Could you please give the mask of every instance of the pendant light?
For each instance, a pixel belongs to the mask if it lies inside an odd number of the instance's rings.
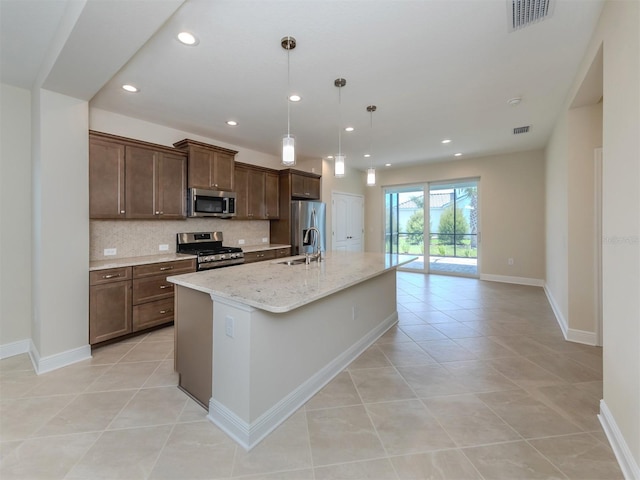
[[[341,133],[342,129],[341,112],[341,88],[346,85],[346,79],[342,78],[338,78],[334,81],[334,85],[338,88],[339,109],[338,144],[338,153],[334,157],[334,176],[339,178],[344,177],[345,173],[345,156],[342,152],[341,147]]]
[[[369,153],[370,159],[372,154],[373,132],[373,112],[375,112],[377,108],[375,105],[369,105],[366,109],[370,114],[370,144]],[[375,169],[373,166],[373,159],[370,162],[370,167],[367,171],[367,186],[374,186],[376,182],[375,173]]]
[[[282,164],[286,166],[294,166],[296,162],[295,149],[295,138],[290,133],[290,104],[291,100],[289,99],[290,93],[290,51],[296,47],[296,41],[294,37],[286,36],[281,39],[281,45],[287,52],[287,133],[282,140]]]

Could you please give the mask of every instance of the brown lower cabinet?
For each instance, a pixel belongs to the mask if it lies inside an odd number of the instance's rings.
[[[89,343],[92,345],[142,331],[152,327],[171,323],[174,319],[174,285],[166,281],[167,276],[193,272],[196,270],[195,260],[189,259],[170,262],[155,263],[90,272],[90,292]]]
[[[251,263],[286,257],[290,256],[290,248],[280,248],[276,249],[272,249],[256,251],[248,252],[244,252],[244,263]]]

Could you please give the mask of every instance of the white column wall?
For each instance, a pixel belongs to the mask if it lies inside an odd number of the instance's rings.
[[[83,356],[91,353],[88,347],[88,278],[89,256],[88,175],[88,102],[41,89],[32,91],[33,105],[33,239],[33,294],[34,316],[32,326],[33,354],[37,363],[57,354],[75,352],[84,348]],[[52,369],[78,359],[76,353],[74,358],[61,359]],[[48,370],[48,366],[36,365],[39,371]]]
[[[28,340],[31,336],[31,174],[31,106],[30,91],[1,83],[0,98],[1,107],[0,112],[0,357],[22,352],[7,347],[18,342],[26,342],[26,347],[18,347],[23,352],[28,346]]]

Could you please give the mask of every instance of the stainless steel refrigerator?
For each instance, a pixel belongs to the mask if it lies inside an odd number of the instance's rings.
[[[316,201],[291,201],[291,233],[292,255],[301,255],[305,253],[313,253],[316,232],[311,231],[305,243],[304,238],[308,230],[312,227],[316,227],[320,233],[318,240],[317,238],[319,251],[326,252],[326,207],[325,203]]]

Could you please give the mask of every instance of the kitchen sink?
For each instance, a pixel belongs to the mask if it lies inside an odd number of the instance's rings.
[[[303,257],[299,258],[296,258],[283,261],[279,262],[276,262],[279,264],[292,266],[293,265],[305,264],[307,260]]]

